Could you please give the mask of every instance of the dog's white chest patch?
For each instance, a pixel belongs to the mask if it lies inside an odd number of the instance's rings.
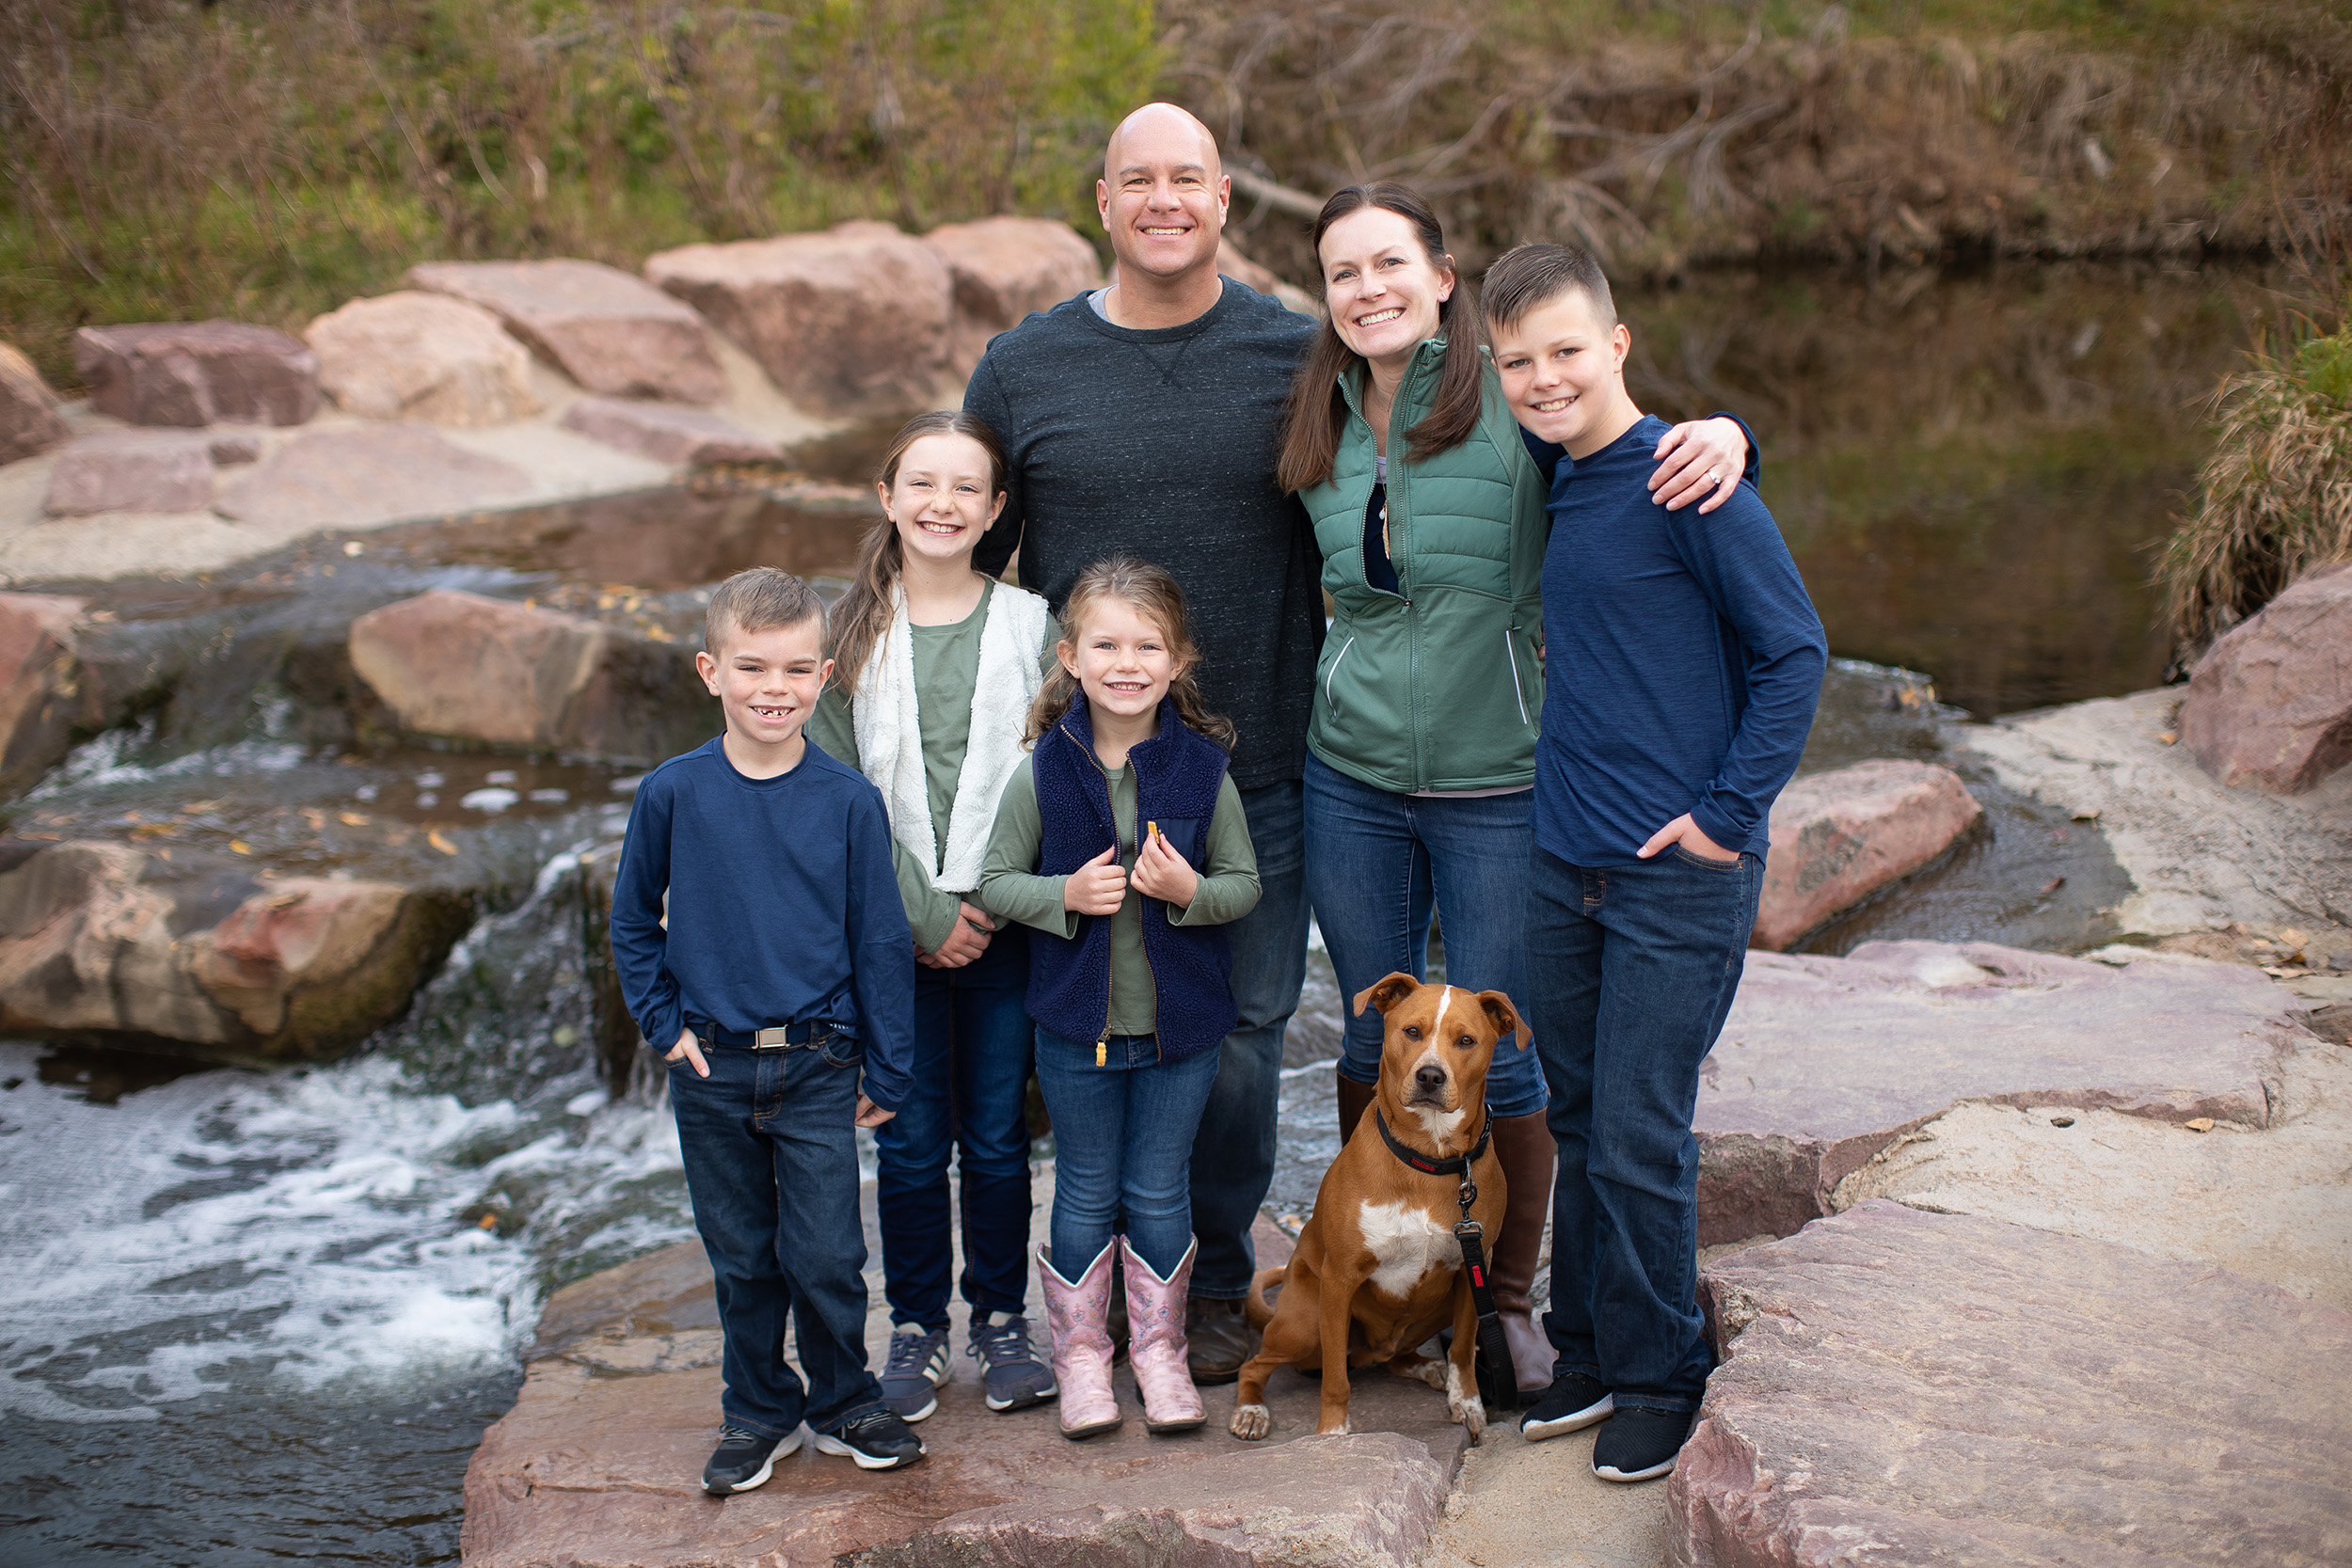
[[[1438,1222],[1425,1210],[1404,1203],[1378,1203],[1364,1201],[1359,1209],[1359,1231],[1376,1264],[1368,1283],[1397,1299],[1405,1298],[1431,1269],[1452,1271],[1459,1266],[1460,1247],[1450,1227]]]

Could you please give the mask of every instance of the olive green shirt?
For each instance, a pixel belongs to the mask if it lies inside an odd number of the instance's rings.
[[[1065,938],[1076,938],[1085,918],[1063,905],[1066,878],[1033,875],[1042,839],[1031,759],[1014,771],[1003,793],[983,865],[980,893],[989,911]],[[1221,784],[1207,835],[1206,865],[1191,903],[1181,910],[1170,907],[1170,924],[1194,927],[1231,923],[1254,909],[1261,892],[1248,828],[1237,790],[1229,773]],[[1109,1034],[1148,1035],[1156,1033],[1156,988],[1142,942],[1142,896],[1131,883],[1113,920],[1111,985],[1106,1028]],[[1102,767],[1107,784],[1124,867],[1132,878],[1136,857],[1136,789],[1132,768]]]

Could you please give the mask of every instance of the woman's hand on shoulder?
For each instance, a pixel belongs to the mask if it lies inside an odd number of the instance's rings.
[[[1653,500],[1673,511],[1696,501],[1701,515],[1712,512],[1734,493],[1748,463],[1749,442],[1736,420],[1720,416],[1676,425],[1661,439],[1655,453],[1660,465],[1648,483]]]

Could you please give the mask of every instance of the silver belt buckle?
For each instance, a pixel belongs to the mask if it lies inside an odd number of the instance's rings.
[[[791,1026],[777,1026],[755,1031],[754,1037],[754,1049],[768,1049],[789,1048],[791,1042],[787,1038]]]

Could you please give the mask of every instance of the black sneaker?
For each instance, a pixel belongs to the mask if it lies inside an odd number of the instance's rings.
[[[884,1403],[906,1423],[919,1422],[937,1410],[936,1388],[948,1382],[951,1358],[947,1329],[927,1332],[917,1325],[901,1324],[894,1326],[885,1366],[879,1380]]]
[[[991,1411],[1007,1412],[1035,1405],[1057,1395],[1057,1386],[1052,1372],[1039,1360],[1031,1346],[1024,1315],[996,1311],[976,1320],[969,1330],[969,1353],[982,1367],[985,1402]]]
[[[1613,1408],[1613,1397],[1610,1389],[1596,1378],[1581,1372],[1559,1374],[1520,1421],[1521,1435],[1533,1442],[1588,1427],[1610,1417]]]
[[[784,1438],[768,1436],[733,1425],[727,1425],[703,1473],[703,1488],[711,1495],[725,1496],[758,1488],[771,1479],[775,1460],[788,1456],[798,1449],[807,1430],[803,1425]]]
[[[818,1452],[850,1458],[860,1469],[879,1470],[901,1467],[924,1457],[925,1447],[901,1418],[883,1405],[876,1404],[851,1415],[838,1434],[818,1432],[813,1439]]]
[[[1638,1482],[1671,1474],[1694,1420],[1694,1412],[1663,1412],[1630,1406],[1618,1409],[1596,1439],[1593,1460],[1594,1473],[1602,1480],[1619,1482]]]

